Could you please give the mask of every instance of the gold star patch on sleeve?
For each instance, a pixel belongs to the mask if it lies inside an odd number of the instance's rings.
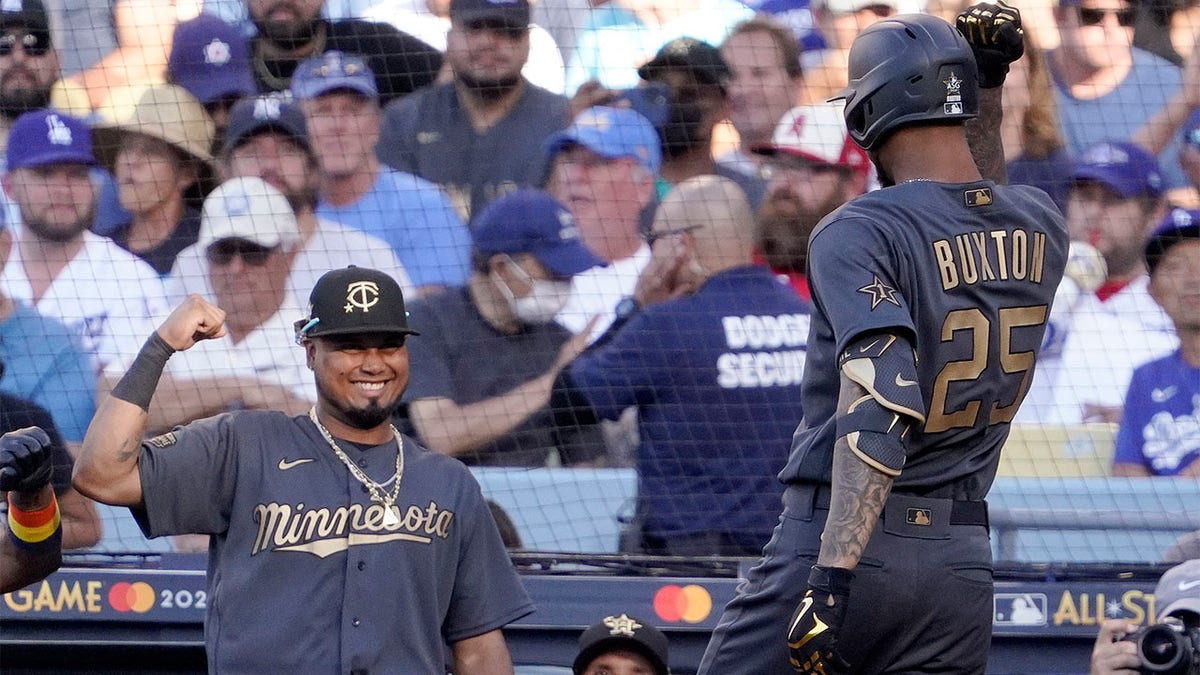
[[[895,296],[895,289],[887,285],[877,276],[875,276],[872,283],[866,286],[859,288],[858,292],[867,294],[871,296],[871,309],[874,310],[880,304],[885,301],[889,302],[894,305],[901,306]]]

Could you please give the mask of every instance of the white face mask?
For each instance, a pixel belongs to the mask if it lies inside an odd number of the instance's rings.
[[[538,325],[551,323],[567,303],[571,294],[572,286],[570,281],[542,280],[535,280],[510,258],[506,262],[531,288],[526,296],[518,298],[501,278],[493,272],[493,281],[508,303],[515,317],[523,323],[529,325]]]

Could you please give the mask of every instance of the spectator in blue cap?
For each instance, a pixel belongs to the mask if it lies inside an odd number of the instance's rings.
[[[1150,235],[1144,247],[1145,260],[1150,274],[1149,293],[1173,323],[1180,347],[1172,353],[1138,367],[1133,373],[1125,398],[1125,406],[1117,437],[1112,472],[1118,476],[1179,476],[1200,477],[1200,431],[1196,423],[1200,398],[1200,211],[1176,209],[1169,213]]]
[[[1151,299],[1143,249],[1146,238],[1165,213],[1164,182],[1155,157],[1133,143],[1112,141],[1090,146],[1077,158],[1068,195],[1067,222],[1072,241],[1089,244],[1099,251],[1107,268],[1107,276],[1094,292],[1083,294],[1074,306],[1060,357],[1044,356],[1037,369],[1053,392],[1053,403],[1033,411],[1029,420],[1069,425],[1087,422],[1119,422],[1124,398],[1134,367],[1172,351],[1177,343],[1169,319]]]
[[[252,74],[247,43],[234,26],[214,15],[202,13],[193,19],[179,23],[175,28],[167,66],[167,80],[182,87],[200,101],[212,120],[215,128],[212,150],[216,152],[222,144],[230,107],[241,97],[253,95],[257,92]]]
[[[582,111],[569,127],[549,137],[545,149],[549,170],[546,190],[569,209],[579,225],[583,240],[590,249],[610,265],[576,276],[571,300],[560,314],[558,321],[574,332],[582,332],[593,316],[600,316],[594,331],[599,334],[613,320],[613,308],[621,298],[631,294],[638,275],[650,259],[650,251],[639,236],[643,212],[655,200],[655,184],[662,162],[659,136],[648,119],[632,109],[598,106]]]
[[[540,467],[550,461],[571,465],[598,461],[603,455],[603,439],[592,419],[577,420],[568,415],[559,415],[549,406],[551,385],[562,368],[581,351],[585,343],[582,336],[573,336],[553,320],[571,291],[570,278],[603,263],[583,244],[578,227],[568,210],[544,192],[526,189],[496,199],[478,216],[474,232],[473,270],[465,287],[421,299],[410,306],[410,325],[424,336],[410,345],[411,376],[405,398],[415,431],[426,447],[473,464]]]

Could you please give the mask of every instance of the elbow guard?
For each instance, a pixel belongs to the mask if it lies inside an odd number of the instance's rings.
[[[844,375],[867,391],[867,395],[853,402],[837,422],[837,437],[846,437],[849,447],[864,461],[878,470],[891,476],[899,475],[905,463],[909,429],[925,421],[925,406],[918,382],[915,351],[907,338],[892,334],[870,334],[851,343],[840,358],[840,369]]]

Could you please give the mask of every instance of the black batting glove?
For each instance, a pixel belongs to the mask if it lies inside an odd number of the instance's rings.
[[[845,615],[853,572],[846,569],[814,565],[811,570],[807,590],[790,623],[787,638],[791,665],[797,672],[818,675],[835,675],[849,671],[850,666],[837,650],[837,641]]]
[[[0,435],[0,491],[32,492],[38,490],[49,483],[52,472],[51,441],[49,435],[39,427],[28,427]]]
[[[1019,10],[1001,0],[994,3],[982,2],[973,5],[962,11],[956,18],[956,27],[970,45],[977,64],[980,88],[995,88],[1003,84],[1011,63],[1019,59],[1024,54],[1024,37]]]

